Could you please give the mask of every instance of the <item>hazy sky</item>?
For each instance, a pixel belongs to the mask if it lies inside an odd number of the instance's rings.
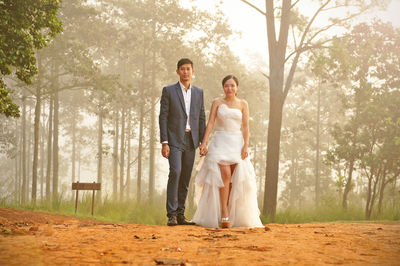
[[[265,17],[254,9],[239,0],[226,0],[222,1],[210,0],[198,0],[194,2],[202,8],[212,11],[214,8],[216,2],[220,2],[229,22],[234,30],[242,32],[241,38],[237,38],[231,41],[232,50],[239,56],[244,63],[251,63],[255,61],[266,62],[267,54],[267,49],[266,26]],[[375,12],[374,15],[385,21],[391,21],[395,27],[400,27],[400,18],[399,14],[400,10],[400,0],[392,0],[392,1],[387,11],[383,12]],[[298,3],[304,5],[299,7],[302,13],[309,14],[311,15],[315,10],[309,0],[303,0]],[[262,10],[265,10],[265,0],[247,0],[258,7]],[[320,22],[326,18],[320,16],[320,20],[315,22]],[[371,19],[370,15],[367,19]]]

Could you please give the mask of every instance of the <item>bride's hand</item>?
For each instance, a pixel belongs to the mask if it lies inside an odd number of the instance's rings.
[[[248,149],[247,145],[244,145],[241,152],[241,156],[242,160],[246,159],[248,156]]]
[[[200,150],[200,156],[205,156],[208,152],[207,146],[205,144],[201,144],[199,148]]]

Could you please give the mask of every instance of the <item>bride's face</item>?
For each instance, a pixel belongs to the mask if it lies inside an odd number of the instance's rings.
[[[228,97],[231,97],[236,95],[237,91],[237,85],[235,81],[231,78],[225,82],[223,87],[225,95]]]

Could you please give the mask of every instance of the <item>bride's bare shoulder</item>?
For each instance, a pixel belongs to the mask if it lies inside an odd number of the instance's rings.
[[[239,99],[240,103],[240,108],[242,111],[242,112],[247,109],[248,109],[248,104],[246,100],[244,99]]]
[[[243,107],[247,106],[248,104],[246,100],[244,99],[240,99],[240,105]]]
[[[217,98],[215,98],[212,103],[213,106],[218,107],[223,103],[223,99],[219,97]]]

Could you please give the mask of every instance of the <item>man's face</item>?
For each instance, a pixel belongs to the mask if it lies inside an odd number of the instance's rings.
[[[194,71],[191,65],[192,64],[183,64],[185,65],[181,65],[176,71],[177,73],[180,77],[180,81],[182,82],[191,81],[191,78],[194,73]]]

